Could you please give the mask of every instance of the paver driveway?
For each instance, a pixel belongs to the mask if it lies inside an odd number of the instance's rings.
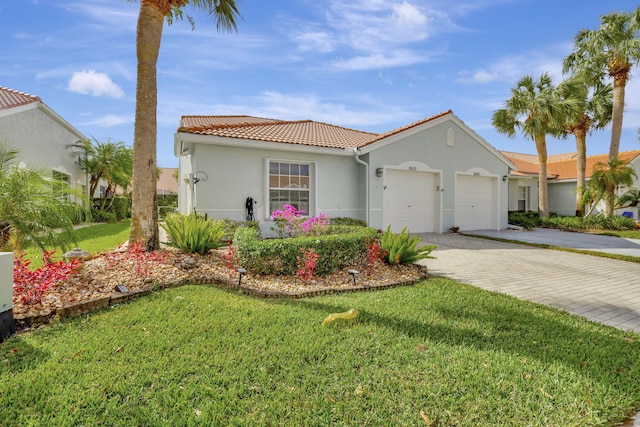
[[[431,254],[438,258],[420,261],[427,265],[430,274],[449,278],[480,287],[487,290],[501,292],[515,297],[556,307],[592,320],[622,329],[640,332],[640,264],[586,255],[532,247],[516,244],[500,242],[448,233],[442,234],[421,234],[425,244],[434,244],[439,247]]]

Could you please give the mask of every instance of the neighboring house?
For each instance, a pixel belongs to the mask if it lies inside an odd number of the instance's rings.
[[[548,156],[547,166],[548,178],[548,193],[549,211],[562,216],[575,216],[575,210],[577,179],[577,153],[573,152]],[[531,210],[536,211],[538,206],[537,182],[538,172],[538,160],[536,155],[508,152],[501,152],[516,165],[516,169],[511,174],[509,181],[509,210]],[[619,194],[623,193],[631,189],[640,189],[640,150],[635,150],[619,153],[619,159],[629,162],[630,166],[635,170],[638,177],[630,188],[620,189]],[[601,154],[587,157],[585,176],[588,181],[592,174],[597,163],[608,163],[608,154]]]
[[[78,153],[66,148],[68,145],[87,138],[44,103],[39,97],[0,86],[0,142],[19,150],[18,158],[19,164],[40,169],[45,173],[49,172],[53,178],[61,179],[84,194],[88,191],[87,175],[77,166]]]
[[[176,179],[177,168],[160,168],[160,174],[157,183],[157,195],[178,195],[178,183]]]
[[[247,217],[246,202],[251,197],[254,218],[268,227],[272,212],[290,204],[313,215],[321,213],[333,217],[348,217],[366,220],[370,226],[384,230],[389,224],[396,233],[406,226],[412,232],[443,232],[456,225],[461,230],[500,229],[507,227],[507,178],[514,165],[450,111],[381,134],[369,133],[312,121],[286,121],[245,116],[184,116],[175,136],[174,151],[179,160],[179,210],[183,213],[197,211],[210,217],[243,220]]]

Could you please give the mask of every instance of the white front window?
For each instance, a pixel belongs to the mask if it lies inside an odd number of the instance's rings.
[[[293,206],[297,209],[309,213],[311,205],[310,200],[310,195],[312,180],[312,164],[299,162],[270,160],[268,163],[268,172],[269,216],[276,210],[281,210],[283,205],[287,204]]]
[[[518,211],[524,211],[528,210],[529,202],[529,187],[521,186],[523,187],[518,187]]]

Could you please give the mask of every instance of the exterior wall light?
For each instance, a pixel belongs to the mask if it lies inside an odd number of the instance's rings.
[[[376,176],[378,177],[382,177],[383,175],[383,168],[377,168],[376,171]]]
[[[508,177],[509,176],[505,175],[502,177],[502,181],[505,182],[507,181]]]

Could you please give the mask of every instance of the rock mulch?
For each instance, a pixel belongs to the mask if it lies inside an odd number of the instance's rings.
[[[222,257],[224,249],[213,250],[208,255],[186,254],[173,249],[164,250],[164,261],[153,263],[143,278],[137,271],[135,260],[122,261],[115,264],[104,253],[83,262],[79,274],[51,288],[44,296],[41,303],[31,306],[25,306],[14,296],[13,316],[20,329],[28,329],[57,319],[76,316],[117,304],[145,295],[155,290],[189,284],[208,284],[236,290],[240,293],[269,298],[299,298],[316,296],[339,292],[367,291],[414,283],[427,277],[426,267],[418,265],[395,266],[381,265],[367,271],[361,271],[356,277],[356,285],[347,269],[321,277],[315,276],[306,282],[295,276],[270,276],[245,273],[239,286],[239,272],[228,267]],[[124,285],[127,292],[117,292],[116,285]]]

